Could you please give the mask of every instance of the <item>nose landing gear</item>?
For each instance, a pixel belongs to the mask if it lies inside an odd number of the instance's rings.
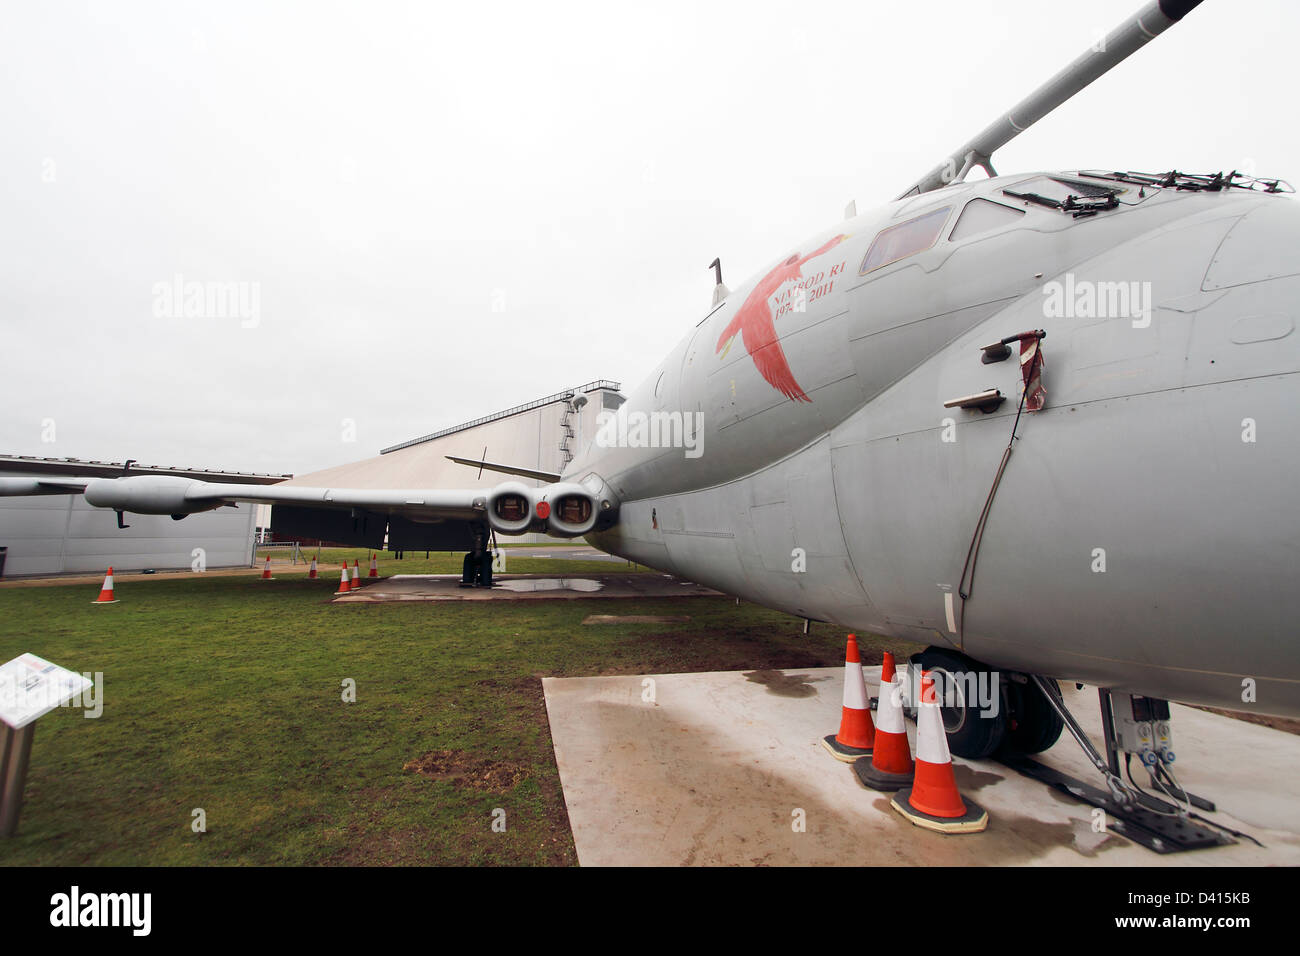
[[[1093,807],[1104,809],[1108,829],[1161,854],[1235,843],[1240,834],[1193,814],[1192,807],[1213,812],[1215,805],[1178,787],[1173,777],[1166,702],[1124,695],[1113,697],[1109,689],[1099,689],[1104,739],[1104,756],[1070,712],[1056,682],[1044,676],[997,672],[959,653],[943,648],[930,648],[910,659],[908,701],[916,701],[921,670],[928,670],[935,682],[951,753],[967,759],[991,759]],[[1084,782],[1030,757],[1051,748],[1066,728],[1105,781],[1105,790]],[[1137,754],[1152,776],[1153,786],[1170,799],[1156,796],[1121,776],[1119,753]]]
[[[1039,753],[1051,748],[1060,737],[1064,723],[1040,692],[1025,675],[997,672],[959,653],[939,648],[931,648],[911,659],[912,683],[915,687],[921,670],[928,671],[935,680],[950,751],[957,756],[969,759],[985,759],[1002,750],[1025,754]]]

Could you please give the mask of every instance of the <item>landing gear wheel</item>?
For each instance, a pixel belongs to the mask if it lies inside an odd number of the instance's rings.
[[[969,759],[985,759],[1002,745],[1007,729],[1006,709],[1002,703],[1000,675],[959,653],[937,648],[930,648],[911,660],[936,677],[935,690],[938,695],[949,749],[952,754]],[[996,700],[991,701],[967,700],[967,691],[975,688],[989,690]]]
[[[1036,685],[1008,680],[1005,684],[1007,695],[1008,713],[1007,732],[1002,745],[1004,751],[1023,754],[1037,754],[1050,749],[1059,739],[1064,727],[1064,721],[1050,705]]]

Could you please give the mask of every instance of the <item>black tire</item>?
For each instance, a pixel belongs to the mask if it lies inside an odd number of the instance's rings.
[[[953,690],[950,701],[938,681],[935,688],[940,694],[941,709],[950,753],[967,759],[985,759],[1002,745],[1007,729],[1006,710],[1001,692],[1000,674],[959,653],[939,648],[929,648],[912,660],[926,670],[952,676],[951,686]],[[966,675],[976,675],[979,688],[991,687],[998,700],[995,714],[991,713],[992,708],[967,707],[964,692],[970,678]]]
[[[1005,684],[1008,709],[1007,731],[1003,744],[1003,749],[1012,753],[1035,754],[1048,750],[1058,741],[1064,728],[1064,722],[1058,713],[1050,705],[1039,688],[1032,682],[1022,684],[1009,679]]]

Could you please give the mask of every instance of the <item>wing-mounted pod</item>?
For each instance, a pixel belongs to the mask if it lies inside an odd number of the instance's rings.
[[[202,481],[176,476],[154,475],[142,475],[129,477],[92,479],[86,483],[84,494],[86,502],[97,507],[138,514],[182,516],[212,510],[222,506],[223,501],[186,499],[187,492],[193,487],[204,485]]]

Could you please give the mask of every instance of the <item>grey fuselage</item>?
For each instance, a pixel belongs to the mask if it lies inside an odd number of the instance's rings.
[[[607,551],[794,615],[960,650],[994,668],[1041,674],[1164,698],[1279,714],[1300,714],[1300,650],[1286,605],[1300,575],[1300,512],[1292,502],[1300,441],[1296,414],[1300,337],[1293,333],[1300,290],[1300,209],[1287,197],[1237,189],[1212,192],[1130,187],[1117,208],[1082,217],[1005,195],[1061,173],[1010,176],[951,186],[869,211],[787,252],[802,257],[845,235],[766,299],[779,345],[754,333],[724,338],[771,270],[730,292],[627,399],[618,415],[679,413],[702,423],[695,448],[646,447],[634,428],[606,428],[564,472],[573,481],[597,475],[620,501],[618,523],[588,539]],[[1018,359],[982,365],[980,347],[1034,328],[1044,330],[1046,407],[1020,417],[1017,440],[991,507],[963,617],[959,583],[977,522],[1011,433],[1022,388]],[[889,264],[887,228],[946,208],[934,245]],[[995,412],[945,407],[943,402],[993,387],[1008,397]]]

